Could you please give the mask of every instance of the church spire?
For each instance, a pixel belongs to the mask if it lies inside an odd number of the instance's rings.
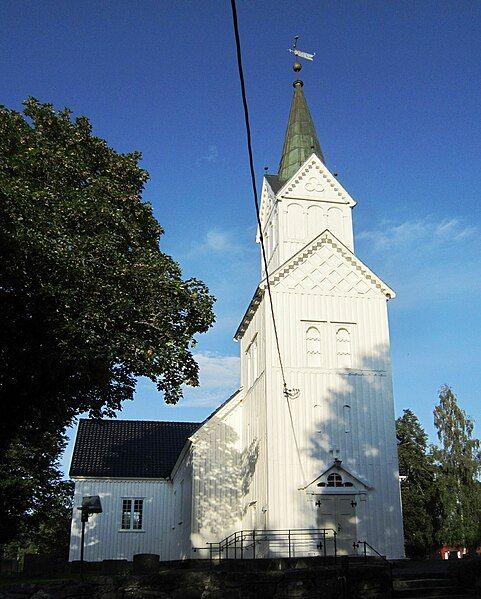
[[[284,182],[294,175],[299,168],[309,157],[314,152],[324,164],[324,158],[306,100],[302,89],[303,83],[300,79],[294,82],[294,91],[284,143],[281,159],[279,167],[278,178],[280,182]],[[300,64],[295,62],[294,70],[299,70]]]

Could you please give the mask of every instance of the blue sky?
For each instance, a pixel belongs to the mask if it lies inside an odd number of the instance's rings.
[[[354,216],[357,255],[398,292],[396,300],[389,302],[396,411],[411,407],[432,436],[432,412],[440,384],[451,384],[465,410],[480,424],[479,384],[481,327],[478,307],[481,276],[480,208],[481,182],[481,4],[476,0],[370,1],[237,1],[252,125],[256,168],[260,180],[265,164],[276,173],[292,94],[292,59],[287,50],[295,34],[301,34],[300,48],[317,54],[314,63],[305,65],[301,77],[328,166],[358,202]],[[259,260],[246,150],[229,1],[148,1],[3,0],[0,9],[0,102],[16,110],[28,95],[89,117],[96,133],[119,151],[140,150],[151,177],[144,194],[165,229],[161,248],[181,263],[185,276],[203,278],[217,298],[215,328],[200,338],[197,350],[201,371],[201,388],[186,391],[186,398],[177,407],[167,406],[147,382],[140,381],[135,400],[125,405],[121,418],[201,420],[238,386],[238,345],[231,339],[258,281]]]

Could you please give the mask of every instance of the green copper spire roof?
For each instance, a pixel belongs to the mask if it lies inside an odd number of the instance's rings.
[[[291,106],[288,124],[278,174],[278,181],[284,182],[291,178],[303,163],[314,153],[324,162],[324,158],[306,100],[302,90],[303,82],[299,80],[294,82],[294,94]]]

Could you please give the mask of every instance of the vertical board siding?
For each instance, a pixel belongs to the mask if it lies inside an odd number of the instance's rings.
[[[172,524],[172,485],[165,480],[120,480],[87,479],[75,481],[74,507],[71,532],[70,561],[80,559],[80,533],[81,529],[80,510],[75,509],[81,505],[82,497],[88,495],[99,495],[104,512],[90,516],[85,531],[85,560],[90,561],[99,561],[105,559],[132,559],[133,555],[139,553],[150,553],[159,554],[162,559],[171,559],[170,543]],[[121,531],[121,511],[123,498],[140,498],[144,499],[143,514],[143,531]]]
[[[197,551],[191,557],[206,557],[206,543],[219,541],[240,528],[243,456],[242,445],[242,404],[234,399],[221,409],[218,413],[213,415],[193,437],[193,462],[192,509],[191,540]]]
[[[173,505],[173,516],[169,538],[169,559],[184,559],[192,557],[193,553],[192,548],[192,498],[193,488],[192,484],[193,478],[193,453],[192,446],[190,446],[174,476],[172,483]]]
[[[300,389],[299,397],[289,400],[294,428],[294,432],[284,396],[274,345],[268,355],[267,382],[268,442],[269,528],[281,528],[313,526],[315,521],[313,503],[300,489],[310,483],[334,462],[335,458],[341,459],[346,468],[368,484],[369,492],[358,502],[358,532],[382,553],[392,557],[402,557],[403,547],[398,478],[386,303],[385,298],[350,296],[342,298],[336,296],[283,290],[275,291],[275,313],[282,315],[279,331],[288,388]],[[327,363],[322,367],[307,367],[305,348],[305,322],[327,322]],[[349,323],[351,334],[352,368],[340,369],[336,368],[335,327],[335,323]],[[343,405],[350,405],[350,432],[345,433]]]

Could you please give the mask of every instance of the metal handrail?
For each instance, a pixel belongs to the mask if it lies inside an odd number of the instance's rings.
[[[386,555],[383,555],[376,549],[366,541],[363,541],[357,541],[357,543],[354,543],[354,548],[358,548],[361,543],[363,546],[363,551],[364,557],[367,557],[367,550],[368,546],[371,551],[372,551],[379,557],[386,562],[389,566],[390,579],[391,591],[393,590],[393,565],[391,561],[387,559]]]
[[[317,542],[315,546],[323,555],[327,557],[327,543],[332,541],[334,550],[333,555],[337,558],[337,531],[328,527],[327,529],[281,529],[243,530],[232,533],[220,542],[207,542],[205,548],[194,548],[194,550],[208,550],[210,559],[236,559],[245,557],[245,552],[251,553],[250,558],[256,559],[256,546],[265,541],[269,546],[274,545],[285,549],[288,557],[292,557],[296,547]]]
[[[380,553],[371,545],[366,541],[360,541],[360,540],[356,542],[358,543],[354,543],[354,548],[358,548],[361,544],[363,545],[363,549],[364,557],[367,557],[367,548],[371,549],[376,555],[386,561],[388,561],[386,557]]]

